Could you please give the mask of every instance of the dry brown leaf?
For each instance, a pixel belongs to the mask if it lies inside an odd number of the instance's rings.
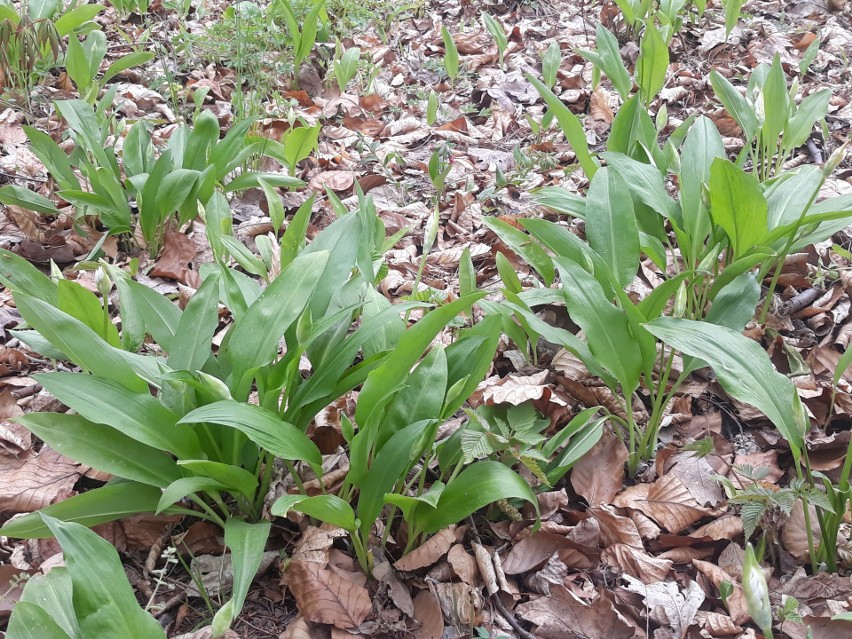
[[[682,589],[678,583],[674,581],[658,582],[647,585],[625,574],[624,579],[628,582],[626,589],[642,595],[653,620],[664,626],[668,625],[673,632],[675,639],[683,639],[695,617],[697,611],[705,599],[704,593],[699,585],[694,581],[690,581],[686,589]]]
[[[348,191],[354,185],[355,176],[352,171],[325,171],[313,176],[309,182],[308,187],[323,194],[329,187],[332,191],[339,192]]]
[[[743,530],[742,521],[740,517],[733,515],[727,515],[714,520],[690,533],[688,536],[700,539],[706,537],[715,541],[724,540],[731,540],[743,534]]]
[[[211,639],[213,636],[213,630],[211,625],[198,630],[176,636],[174,639]],[[241,639],[240,635],[233,630],[229,629],[224,634],[219,636],[222,639]]]
[[[432,565],[445,555],[456,540],[455,535],[456,526],[454,525],[438,532],[425,543],[402,557],[393,565],[399,570],[406,571],[412,571]]]
[[[781,540],[786,550],[799,561],[805,561],[809,557],[808,536],[808,528],[805,520],[803,504],[802,500],[797,500],[787,521],[781,527]],[[816,508],[809,504],[810,526],[815,547],[818,548],[821,533],[819,522],[816,515]]]
[[[314,632],[309,624],[302,616],[298,616],[286,629],[279,637],[279,639],[319,639],[320,635]]]
[[[28,513],[70,497],[73,493],[73,487],[86,468],[63,456],[45,445],[37,454],[31,449],[18,458],[0,457],[0,510],[9,513]]]
[[[646,502],[637,501],[634,506],[653,519],[672,534],[678,533],[702,518],[713,513],[712,509],[700,507],[685,484],[673,474],[668,474],[650,486]]]
[[[167,229],[164,235],[164,243],[162,251],[156,263],[149,273],[149,277],[161,277],[175,280],[179,282],[196,288],[198,284],[198,275],[190,267],[191,262],[195,259],[197,251],[194,243],[184,234],[172,229]]]
[[[441,639],[444,631],[444,622],[440,604],[436,596],[427,590],[423,590],[416,595],[414,599],[415,619],[421,624],[417,631],[416,637],[424,639]]]
[[[563,536],[545,532],[537,532],[514,544],[510,552],[502,562],[503,571],[508,575],[522,574],[533,570],[548,560],[554,553],[558,553],[561,559],[564,551],[576,550],[579,545]],[[578,552],[579,557],[572,557],[581,560],[581,565],[568,564],[572,567],[583,569],[593,568],[597,563],[597,557],[588,557],[586,553]]]
[[[601,592],[599,598],[590,605],[582,601],[561,585],[552,585],[551,596],[544,596],[519,605],[515,609],[522,618],[536,626],[534,634],[543,639],[567,639],[569,628],[577,636],[587,639],[634,639],[633,628],[615,608],[606,591]]]
[[[734,622],[729,615],[728,615],[703,610],[696,613],[696,622],[700,628],[706,630],[710,637],[717,638],[737,636],[743,631],[742,627]]]
[[[399,579],[389,562],[384,561],[377,564],[373,571],[373,576],[381,582],[388,586],[388,592],[392,600],[397,607],[401,611],[410,617],[414,617],[415,611],[413,602],[408,589]]]
[[[622,543],[644,551],[644,546],[641,536],[634,522],[629,518],[618,514],[612,507],[605,505],[595,508],[590,508],[589,513],[593,515],[600,525],[601,545],[605,548],[613,544]]]
[[[372,607],[370,596],[366,588],[362,587],[317,563],[292,560],[286,570],[287,583],[295,598],[300,612],[306,620],[318,623],[330,624],[343,629],[357,627],[365,620]]]
[[[482,609],[483,599],[480,589],[471,587],[466,584],[458,582],[448,583],[443,582],[439,583],[430,583],[430,588],[437,599],[444,617],[452,625],[459,627],[468,627],[474,624]]]
[[[611,431],[604,431],[603,435],[594,447],[573,466],[571,476],[571,483],[576,493],[584,497],[590,506],[594,506],[611,503],[618,492],[623,486],[624,466],[628,457],[628,452],[621,438],[615,436]]]
[[[646,584],[663,581],[671,570],[673,562],[669,560],[656,558],[633,547],[622,544],[613,544],[604,550],[601,559],[607,564],[621,568],[624,573],[639,579]]]
[[[484,382],[484,390],[482,394],[483,401],[488,404],[499,404],[508,403],[514,405],[519,405],[527,401],[534,400],[549,399],[552,394],[551,388],[545,384],[549,372],[545,370],[533,375],[527,376],[510,374],[496,382]]]
[[[462,544],[455,544],[450,549],[447,555],[447,561],[452,568],[455,575],[465,583],[471,586],[476,586],[480,580],[475,558],[468,553]]]
[[[17,568],[11,565],[0,565],[0,591],[3,595],[0,599],[0,617],[13,610],[15,603],[19,600],[26,582],[20,578],[37,574],[37,570],[26,570]],[[13,582],[17,585],[12,586]]]
[[[727,605],[728,611],[735,623],[740,624],[747,622],[751,619],[746,602],[744,591],[738,581],[721,568],[713,563],[701,560],[693,560],[693,564],[700,573],[707,577],[718,591],[722,582],[726,581],[731,583],[733,587],[733,592],[727,597]]]

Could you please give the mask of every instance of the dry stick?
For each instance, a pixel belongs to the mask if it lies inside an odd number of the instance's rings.
[[[500,613],[519,636],[523,639],[537,639],[535,636],[523,628],[513,612],[509,611],[505,606],[499,597],[497,592],[489,594],[489,598]],[[471,514],[468,518],[471,530],[477,543],[481,545],[481,539]]]

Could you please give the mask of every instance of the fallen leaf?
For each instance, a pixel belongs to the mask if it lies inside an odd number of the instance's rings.
[[[413,601],[415,612],[414,618],[420,623],[416,636],[420,639],[441,639],[444,631],[444,622],[440,604],[436,596],[428,590],[423,590],[416,595]]]
[[[571,474],[571,484],[576,493],[584,497],[590,506],[594,506],[611,503],[618,491],[623,487],[624,465],[628,458],[628,451],[621,438],[616,436],[611,431],[605,431],[602,437],[592,449],[587,453],[573,466]]]
[[[455,532],[456,526],[454,525],[440,531],[433,536],[422,545],[400,558],[394,565],[398,570],[407,571],[412,571],[432,565],[447,553],[452,545],[456,541]]]
[[[570,628],[577,636],[586,639],[634,639],[634,629],[615,608],[607,593],[602,591],[598,599],[590,604],[583,602],[575,595],[560,585],[553,585],[551,589],[551,596],[543,596],[517,606],[516,611],[522,618],[536,626],[534,634],[543,639],[567,639],[566,630]]]
[[[300,612],[305,619],[312,622],[328,624],[344,629],[358,627],[365,619],[373,607],[367,588],[355,584],[351,581],[315,562],[292,560],[286,570],[287,584],[294,596]]]

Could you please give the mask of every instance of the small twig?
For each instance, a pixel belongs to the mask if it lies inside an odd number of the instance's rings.
[[[782,305],[781,311],[784,316],[789,316],[794,314],[801,310],[816,300],[822,293],[821,289],[813,288],[809,288],[797,294]]]

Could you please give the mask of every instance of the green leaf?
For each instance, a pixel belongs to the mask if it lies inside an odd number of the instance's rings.
[[[318,124],[312,127],[299,127],[291,130],[284,140],[285,154],[285,159],[288,167],[292,173],[295,170],[297,163],[308,157],[317,147],[319,133],[321,126]]]
[[[158,488],[134,482],[120,482],[106,485],[69,498],[35,512],[6,522],[0,530],[0,534],[16,538],[48,538],[53,535],[38,514],[42,513],[67,521],[73,521],[89,527],[141,513],[154,513],[162,491]]]
[[[338,84],[341,93],[345,92],[346,87],[350,80],[354,77],[357,72],[361,51],[359,47],[349,47],[342,55],[339,61],[334,61],[334,71]]]
[[[282,269],[286,268],[296,257],[304,244],[306,232],[310,221],[313,205],[315,200],[315,196],[313,193],[299,208],[291,220],[281,238],[280,249],[280,263]]]
[[[745,0],[723,0],[722,4],[723,4],[725,15],[725,23],[726,39],[738,22],[741,12],[741,10]]]
[[[764,144],[769,144],[773,148],[786,127],[789,119],[790,98],[787,88],[786,79],[780,60],[780,56],[776,53],[764,84],[757,99],[758,105],[762,104],[764,119],[761,128],[762,139]]]
[[[728,112],[734,119],[743,131],[744,143],[748,144],[753,140],[757,132],[757,123],[755,107],[724,77],[715,69],[711,69],[710,80],[716,96]]]
[[[230,549],[233,577],[232,598],[223,608],[219,610],[213,620],[214,636],[219,636],[216,631],[229,628],[241,612],[250,587],[260,566],[272,523],[267,521],[251,524],[236,518],[231,518],[225,524],[225,544]]]
[[[547,286],[551,285],[555,276],[555,272],[551,258],[530,236],[500,219],[493,217],[483,217],[482,222],[494,232],[515,252],[526,260],[542,277]]]
[[[549,110],[553,113],[559,123],[565,137],[571,146],[580,165],[588,178],[592,178],[599,167],[599,163],[591,154],[588,143],[582,123],[554,93],[540,81],[528,74],[527,79],[536,89],[545,101]]]
[[[59,36],[63,37],[67,36],[93,18],[99,13],[105,9],[104,5],[96,4],[76,6],[73,10],[67,11],[60,17],[56,20],[54,25]]]
[[[15,297],[17,306],[25,320],[56,348],[65,354],[70,360],[84,369],[98,375],[107,375],[128,389],[139,391],[147,390],[148,385],[130,369],[126,365],[126,361],[120,352],[102,339],[87,326],[75,318],[43,301],[19,292]]]
[[[447,27],[441,27],[441,35],[445,46],[444,65],[445,69],[449,78],[453,80],[457,77],[459,68],[459,56],[457,48],[453,40],[452,36],[446,28]]]
[[[211,343],[218,324],[219,278],[218,273],[212,272],[205,279],[200,287],[188,302],[179,322],[167,363],[173,370],[186,370],[195,371],[202,368],[204,364],[211,356]]]
[[[80,185],[77,177],[73,170],[68,156],[50,136],[37,128],[24,126],[24,130],[30,142],[33,151],[46,167],[52,177],[59,185],[61,189],[79,189]]]
[[[621,176],[638,199],[660,215],[679,223],[680,213],[678,205],[667,193],[663,178],[659,171],[651,165],[639,162],[628,156],[619,153],[605,152],[601,154],[606,160],[608,165]]]
[[[45,574],[38,574],[31,577],[28,581],[20,598],[20,602],[36,605],[45,610],[48,614],[63,630],[74,639],[83,639],[80,635],[78,624],[72,606],[72,583],[67,567],[55,567]],[[7,637],[11,636],[7,630]]]
[[[25,293],[43,301],[53,308],[58,305],[58,290],[57,283],[45,275],[29,262],[16,254],[0,248],[0,282],[17,294]]]
[[[789,443],[797,458],[804,444],[803,438],[808,426],[808,421],[797,392],[790,379],[775,370],[768,356],[759,344],[735,331],[726,327],[683,319],[662,317],[643,325],[654,335],[679,351],[706,361],[712,367],[725,391],[733,398],[758,408],[779,430],[781,434]]]
[[[554,40],[545,52],[542,58],[542,76],[545,84],[548,88],[552,89],[556,82],[558,71],[562,61],[562,54],[558,42]]]
[[[152,486],[163,487],[180,478],[182,473],[172,458],[159,449],[145,445],[109,426],[93,422],[81,416],[68,413],[30,413],[14,420],[26,427],[54,449],[69,458],[102,471]]]
[[[35,604],[21,601],[14,605],[5,635],[6,639],[72,639],[50,615],[46,610]]]
[[[135,51],[121,57],[111,64],[105,72],[100,81],[101,88],[111,79],[117,75],[135,66],[140,66],[155,58],[154,52],[139,51]]]
[[[716,158],[710,168],[709,190],[710,194],[711,214],[715,222],[724,229],[730,241],[734,254],[734,260],[742,257],[753,247],[761,243],[767,234],[767,203],[757,178],[752,173],[747,173],[725,158]]]
[[[483,291],[463,297],[430,312],[400,337],[396,350],[375,370],[370,373],[359,394],[356,412],[356,420],[360,426],[366,425],[372,413],[389,397],[396,391],[413,366],[438,333],[459,313],[469,308],[477,301],[486,295]]]
[[[709,118],[701,116],[691,126],[685,140],[681,156],[681,170],[679,175],[680,191],[680,201],[683,217],[684,230],[689,240],[689,247],[680,247],[692,261],[691,268],[700,259],[706,239],[712,229],[712,223],[702,197],[702,190],[709,179],[712,162],[717,158],[726,158],[726,153],[722,139],[716,127]]]
[[[163,451],[169,451],[182,458],[195,459],[202,456],[199,442],[195,433],[187,429],[176,429],[177,416],[166,408],[146,390],[144,393],[136,393],[113,381],[79,373],[56,372],[39,374],[37,379],[52,395],[87,419],[110,426],[141,443]]]
[[[640,348],[630,331],[626,314],[609,302],[597,280],[575,262],[558,256],[555,260],[560,270],[567,307],[573,321],[583,329],[590,350],[595,359],[613,375],[620,383],[625,396],[630,396],[638,386],[639,378],[642,368],[642,360]]]
[[[57,216],[61,215],[61,211],[47,198],[24,187],[12,185],[7,185],[0,188],[0,203],[9,206],[9,205],[18,206],[22,208],[44,214]]]
[[[634,281],[638,268],[640,255],[639,234],[630,193],[624,180],[616,173],[606,167],[597,172],[592,180],[586,199],[586,236],[590,245],[607,264],[621,286],[625,287]]]
[[[82,525],[62,521],[41,513],[41,517],[54,534],[62,548],[66,566],[72,581],[74,610],[78,620],[81,635],[87,637],[165,637],[165,633],[159,623],[150,615],[139,607],[116,550],[110,543]]]
[[[77,319],[93,330],[101,338],[112,346],[119,346],[120,342],[118,332],[114,324],[105,317],[101,302],[96,295],[76,282],[62,279],[58,281],[59,309]]]
[[[804,98],[794,114],[789,120],[785,128],[781,145],[786,149],[794,149],[805,144],[812,133],[814,124],[826,116],[828,109],[831,93],[827,88],[813,93]]]
[[[154,514],[158,515],[188,495],[194,494],[198,492],[214,492],[228,489],[225,485],[209,477],[194,476],[180,478],[165,487]]]
[[[502,499],[520,498],[530,502],[538,514],[538,504],[527,482],[516,473],[499,462],[491,461],[475,462],[464,470],[445,487],[434,509],[425,504],[418,504],[412,515],[413,530],[431,534],[460,521],[486,505]]]
[[[234,382],[241,384],[245,373],[270,361],[277,351],[280,338],[289,327],[302,313],[317,286],[329,260],[329,252],[318,252],[300,255],[283,270],[239,320],[233,324],[226,352],[232,363]]]
[[[257,445],[279,457],[290,460],[301,460],[316,466],[321,465],[321,456],[318,448],[304,433],[290,424],[281,420],[275,413],[255,405],[245,404],[230,400],[224,400],[195,409],[183,417],[178,423],[183,424],[202,423],[209,422],[233,428],[243,433]]]
[[[603,417],[589,423],[581,431],[571,438],[569,442],[545,468],[545,474],[549,483],[553,486],[560,479],[589,451],[595,446],[602,436],[603,432],[603,425],[608,418]]]
[[[621,98],[626,101],[632,88],[632,82],[621,58],[620,49],[618,42],[614,35],[600,23],[596,29],[597,55],[588,55],[593,52],[579,50],[577,53],[597,65],[610,80]]]
[[[294,510],[352,533],[357,530],[355,515],[350,504],[339,497],[331,494],[312,496],[287,494],[277,499],[270,508],[271,515],[285,518],[289,511]]]
[[[258,480],[255,475],[241,467],[209,460],[181,460],[177,462],[179,466],[198,476],[208,477],[226,486],[229,491],[240,493],[249,499],[253,499],[258,487]]]
[[[644,30],[640,45],[640,53],[636,63],[636,81],[639,87],[641,99],[645,105],[649,105],[657,95],[664,85],[669,64],[669,56],[668,47],[656,26],[651,22],[647,22]]]

